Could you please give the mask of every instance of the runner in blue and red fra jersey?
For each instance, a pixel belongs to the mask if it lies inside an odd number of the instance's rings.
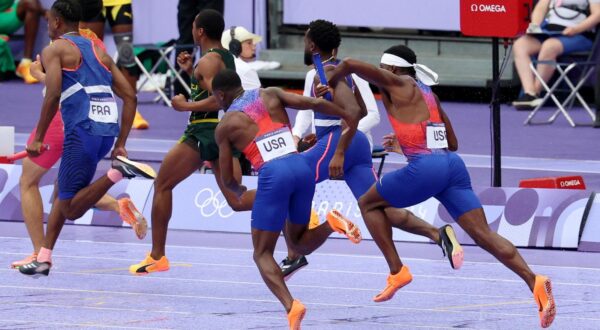
[[[42,51],[41,60],[46,73],[46,94],[43,102],[41,115],[33,141],[26,148],[31,157],[39,155],[46,132],[60,105],[65,131],[63,155],[58,175],[58,196],[54,201],[48,220],[47,230],[44,241],[36,260],[19,268],[20,273],[32,276],[48,275],[52,263],[51,253],[66,219],[77,219],[90,209],[114,184],[124,177],[131,178],[138,175],[153,179],[155,173],[149,166],[128,160],[125,145],[132,123],[137,103],[134,90],[129,86],[111,58],[99,47],[90,40],[78,34],[78,26],[81,16],[81,8],[76,0],[56,0],[49,13],[48,22],[49,37],[54,41]],[[91,184],[98,162],[113,148],[113,167],[103,176]],[[120,128],[118,124],[119,115],[113,91],[124,101]]]

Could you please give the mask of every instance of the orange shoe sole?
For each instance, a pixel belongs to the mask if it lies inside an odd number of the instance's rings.
[[[326,218],[333,230],[337,232],[346,236],[352,243],[358,244],[362,239],[361,233],[359,228],[352,222],[345,217],[337,210],[333,210],[328,213]]]
[[[133,203],[129,198],[123,198],[118,201],[120,211],[120,215],[122,220],[130,225],[133,229],[137,237],[141,240],[146,236],[148,227],[147,222],[145,218],[137,209]]]
[[[540,320],[540,324],[542,328],[546,328],[550,326],[554,320],[556,313],[556,307],[555,302],[553,296],[551,282],[549,278],[542,276],[536,276],[536,284],[534,290],[535,299],[538,305],[538,308]],[[546,293],[547,299],[545,306],[540,298],[540,295]],[[539,283],[538,284],[538,280],[543,282]]]

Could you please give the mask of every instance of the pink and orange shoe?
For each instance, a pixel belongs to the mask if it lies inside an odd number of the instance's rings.
[[[33,254],[21,260],[12,262],[11,265],[11,269],[17,269],[22,266],[30,263],[37,260],[37,255],[38,254],[34,253]]]
[[[332,210],[327,214],[326,218],[328,223],[333,230],[341,234],[344,234],[352,243],[358,244],[362,239],[361,235],[360,230],[355,224],[348,219],[343,216],[340,212],[336,210]]]
[[[147,222],[145,218],[138,210],[130,199],[125,197],[118,200],[119,210],[119,214],[122,220],[127,223],[132,227],[135,232],[138,239],[142,239],[146,236],[148,227]]]
[[[554,301],[550,279],[546,276],[536,275],[534,288],[533,292],[535,300],[538,305],[540,322],[542,328],[546,328],[550,326],[555,318],[556,310],[555,301]]]
[[[387,279],[387,286],[376,296],[373,299],[374,302],[383,302],[392,299],[396,292],[400,289],[408,284],[412,281],[412,276],[407,266],[402,266],[401,270],[396,274],[390,274]]]
[[[301,323],[306,313],[306,309],[304,305],[298,300],[295,299],[293,302],[292,307],[289,313],[287,314],[289,325],[290,330],[300,330],[301,328]]]
[[[439,229],[440,239],[438,245],[442,248],[444,255],[448,257],[450,264],[453,269],[458,269],[462,266],[464,259],[464,252],[461,246],[451,225],[445,225]]]

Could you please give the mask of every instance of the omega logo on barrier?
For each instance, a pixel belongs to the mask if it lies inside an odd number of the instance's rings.
[[[203,217],[211,217],[218,213],[221,218],[227,218],[233,215],[234,211],[230,208],[221,191],[214,192],[211,188],[204,188],[197,193],[195,197],[194,202]]]
[[[579,180],[575,179],[574,180],[564,181],[560,182],[560,186],[562,187],[566,187],[577,186],[581,185],[581,182]]]
[[[502,12],[506,13],[506,9],[504,5],[499,5],[491,4],[493,5],[482,4],[476,5],[478,4],[472,4],[470,8],[472,13],[473,12]]]

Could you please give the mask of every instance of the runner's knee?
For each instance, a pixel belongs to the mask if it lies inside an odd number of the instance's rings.
[[[115,43],[117,47],[118,52],[118,56],[117,65],[120,67],[127,68],[128,70],[136,66],[135,57],[133,46],[133,32],[125,32],[123,33],[119,33],[114,35]]]
[[[395,208],[391,207],[387,207],[384,211],[386,215],[387,218],[391,220],[395,223],[403,223],[407,221],[408,221],[409,217],[414,216],[413,213],[405,209]]]
[[[362,212],[367,212],[372,210],[376,205],[375,201],[373,201],[372,197],[371,199],[368,193],[366,193],[358,199],[358,203],[359,207]]]

